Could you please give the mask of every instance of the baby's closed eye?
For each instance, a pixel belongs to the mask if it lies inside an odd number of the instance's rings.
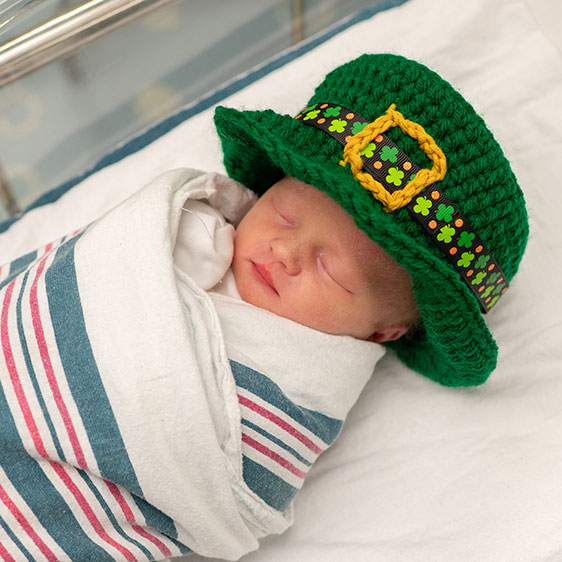
[[[292,219],[285,214],[281,213],[278,211],[276,211],[276,215],[277,222],[283,226],[290,227],[294,226],[294,219]]]
[[[316,261],[318,270],[321,275],[350,294],[352,293],[342,282],[339,275],[336,272],[333,265],[329,264],[323,255],[318,256]]]

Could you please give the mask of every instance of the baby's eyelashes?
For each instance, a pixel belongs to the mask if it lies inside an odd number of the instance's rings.
[[[294,224],[289,218],[282,214],[278,212],[277,213],[277,221],[283,226],[290,227],[294,226]]]
[[[345,285],[343,285],[336,275],[330,272],[329,266],[326,265],[322,256],[318,256],[316,261],[318,270],[321,275],[326,278],[332,283],[338,286],[349,294],[353,294],[353,292],[348,289]]]

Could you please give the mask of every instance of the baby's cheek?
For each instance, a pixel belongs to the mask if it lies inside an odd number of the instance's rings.
[[[340,320],[341,312],[338,307],[336,302],[330,300],[328,296],[320,294],[316,294],[307,298],[302,298],[299,308],[293,307],[287,311],[288,317],[302,324],[317,330],[332,334],[346,333],[341,331]]]
[[[232,266],[239,294],[244,301],[256,306],[261,306],[256,302],[257,293],[252,288],[252,281],[240,261],[234,259]]]

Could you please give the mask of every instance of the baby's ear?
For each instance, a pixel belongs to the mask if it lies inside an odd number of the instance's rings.
[[[394,325],[386,326],[372,334],[367,340],[372,342],[381,343],[389,341],[394,341],[398,339],[407,333],[408,327],[404,324]]]

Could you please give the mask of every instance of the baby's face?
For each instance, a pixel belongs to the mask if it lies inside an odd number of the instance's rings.
[[[372,338],[375,342],[399,338],[408,329],[397,320],[389,292],[395,294],[398,285],[411,293],[409,275],[375,243],[368,238],[355,224],[351,216],[326,194],[291,177],[286,177],[269,189],[243,219],[237,229],[234,250],[233,268],[240,294],[245,301],[281,316],[326,333],[352,336],[361,339]]]

